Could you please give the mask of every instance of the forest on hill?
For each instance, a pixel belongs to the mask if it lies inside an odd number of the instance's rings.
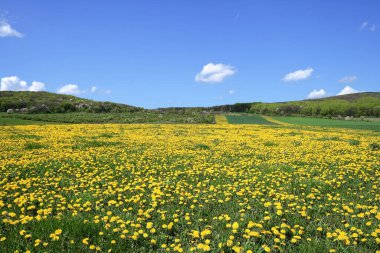
[[[362,92],[364,93],[359,93],[330,97],[319,99],[296,101],[277,103],[252,103],[248,111],[252,113],[275,115],[282,115],[286,116],[291,115],[322,117],[340,117],[349,116],[358,117],[363,116],[380,117],[380,92]]]
[[[44,92],[14,91],[0,91],[0,112],[23,113],[31,114],[50,113],[70,113],[74,112],[93,113],[132,113],[137,112],[141,113],[145,112],[165,114],[183,114],[187,115],[238,112],[272,115],[291,116],[324,117],[342,117],[349,116],[358,117],[362,116],[369,117],[380,117],[380,92],[366,92],[316,99],[284,102],[266,103],[262,102],[244,103],[239,103],[206,107],[173,107],[153,109],[150,110],[142,108],[118,103],[108,102],[100,102],[92,100],[80,98],[75,96]]]

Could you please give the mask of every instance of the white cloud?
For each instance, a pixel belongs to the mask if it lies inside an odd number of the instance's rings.
[[[353,75],[355,76],[346,76],[340,79],[339,82],[342,83],[350,83],[354,82],[357,78],[357,76]]]
[[[377,29],[377,28],[376,24],[371,23],[367,21],[365,21],[365,23],[364,21],[360,27],[360,30],[367,30],[373,32]]]
[[[10,77],[5,77],[1,78],[0,87],[0,91],[41,91],[45,90],[45,84],[41,82],[33,81],[31,86],[28,86],[27,82],[23,80],[16,76],[8,76]]]
[[[297,81],[309,78],[312,74],[313,70],[314,72],[313,68],[307,67],[309,68],[307,68],[303,70],[299,70],[289,73],[284,76],[282,80],[286,82],[293,81]]]
[[[45,84],[41,82],[33,81],[31,86],[27,89],[30,91],[44,91],[45,89]]]
[[[364,21],[366,22],[363,22],[360,28],[362,30],[368,26],[368,21]]]
[[[355,90],[355,89],[349,86],[345,86],[337,95],[343,95],[355,93],[359,93],[363,91],[361,91]]]
[[[307,98],[310,99],[322,98],[327,96],[327,92],[323,89],[317,90],[316,89],[314,90],[308,94]]]
[[[233,90],[229,90],[229,94],[231,94],[231,95],[235,93],[235,91]]]
[[[81,93],[81,92],[78,85],[74,84],[68,84],[66,85],[61,87],[57,92],[57,93],[71,95],[77,95]]]
[[[9,77],[5,77],[1,78],[1,85],[0,90],[3,91],[23,91],[28,89],[27,86],[27,82],[20,79],[19,77],[15,76],[11,76]]]
[[[222,63],[217,64],[211,63],[207,63],[209,64],[204,65],[201,71],[195,76],[195,80],[199,82],[212,83],[216,83],[221,82],[227,77],[232,75],[236,73],[236,71],[234,67],[229,65],[222,64]]]
[[[1,21],[0,22],[0,37],[15,37],[22,38],[23,36],[23,34],[12,28],[7,22],[8,21],[3,20]]]
[[[108,89],[104,92],[108,95],[111,94],[111,90]]]
[[[90,91],[92,92],[92,93],[97,91],[97,87],[96,86],[92,86]]]

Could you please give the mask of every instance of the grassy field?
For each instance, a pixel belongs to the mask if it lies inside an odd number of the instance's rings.
[[[48,122],[39,121],[27,120],[20,119],[16,118],[12,118],[4,117],[0,116],[0,126],[9,125],[36,125],[47,124]]]
[[[350,121],[318,118],[294,117],[265,116],[258,115],[254,114],[234,114],[230,115],[226,115],[229,124],[251,124],[268,125],[272,125],[277,123],[281,124],[281,122],[293,127],[300,126],[309,126],[328,127],[347,128],[352,129],[371,130],[380,131],[380,123],[377,119],[373,119],[366,121],[354,120]],[[269,120],[269,119],[273,119],[273,122]]]
[[[11,123],[23,122],[28,119],[31,122],[43,122],[66,123],[207,123],[214,123],[214,116],[210,114],[194,113],[163,113],[156,111],[137,111],[139,112],[113,113],[88,113],[84,112],[66,113],[31,114],[15,114],[0,113],[0,121]]]
[[[228,121],[228,123],[233,124],[251,124],[270,125],[274,125],[276,124],[265,119],[259,115],[249,114],[241,114],[239,115],[226,115],[226,117]]]
[[[380,244],[380,134],[376,132],[333,128],[323,130],[319,128],[295,129],[282,126],[253,125],[107,124],[64,124],[35,126],[1,126],[0,137],[0,252],[112,252],[352,252],[376,252]]]
[[[361,121],[357,120],[353,121],[339,120],[330,119],[314,118],[289,117],[272,117],[273,119],[286,123],[297,125],[313,126],[330,127],[348,128],[355,129],[373,130],[380,131],[380,122],[375,120],[371,121]]]

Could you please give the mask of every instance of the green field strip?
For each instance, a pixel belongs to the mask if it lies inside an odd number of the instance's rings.
[[[49,122],[39,121],[28,120],[13,118],[0,117],[0,126],[5,125],[40,125],[49,124]],[[52,124],[51,122],[50,124]]]
[[[373,130],[380,131],[380,124],[379,122],[371,121],[366,121],[350,120],[352,121],[344,120],[326,119],[320,118],[286,117],[272,117],[273,119],[289,124],[308,126],[332,127],[343,128],[356,129],[369,130]]]

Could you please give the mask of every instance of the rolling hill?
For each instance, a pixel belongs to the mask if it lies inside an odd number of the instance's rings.
[[[0,111],[5,112],[9,110],[13,110],[13,112],[40,113],[45,113],[50,112],[54,113],[75,112],[95,112],[99,113],[110,112],[134,112],[144,110],[141,108],[123,104],[110,102],[100,102],[92,100],[80,98],[75,96],[45,92],[17,91],[0,91]]]
[[[194,110],[212,112],[244,112],[260,114],[279,115],[289,116],[290,115],[326,117],[351,116],[359,117],[363,116],[380,117],[380,92],[365,92],[359,93],[328,97],[317,99],[309,99],[296,101],[278,102],[269,103],[261,102],[238,103],[232,104],[220,105],[209,107],[200,107],[186,108],[182,107],[170,108],[159,108],[163,111],[180,112],[187,110]]]
[[[362,116],[367,116],[380,117],[380,92],[362,92],[364,93],[359,93],[336,96],[317,99],[310,99],[297,101],[270,103],[251,103],[248,112],[261,114],[282,115],[291,115],[314,116],[330,117],[349,116],[359,117]]]
[[[201,114],[235,112],[247,112],[251,113],[288,116],[293,115],[321,117],[336,117],[353,116],[358,117],[363,116],[380,117],[380,92],[367,92],[351,94],[315,99],[311,99],[296,101],[266,103],[262,102],[240,103],[207,107],[180,107],[160,108],[152,110],[146,110],[142,108],[118,103],[108,102],[100,102],[92,100],[80,98],[75,96],[46,92],[14,91],[0,91],[0,112],[6,112],[7,111],[32,114],[45,113],[62,113],[73,112],[96,113],[115,113],[126,112],[130,113],[137,112],[145,112],[167,114]]]

